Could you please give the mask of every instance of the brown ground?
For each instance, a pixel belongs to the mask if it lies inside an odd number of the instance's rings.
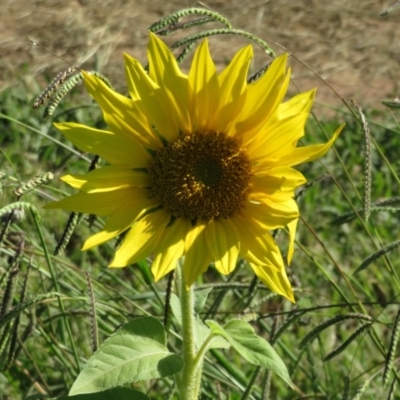
[[[378,15],[395,1],[341,0],[205,0],[204,4],[229,18],[235,27],[251,31],[267,41],[279,53],[285,48],[329,82],[341,95],[351,97],[361,104],[379,107],[381,99],[398,95],[400,79],[400,28],[398,24],[400,9],[383,18]],[[74,64],[85,63],[86,69],[95,67],[111,78],[116,87],[123,87],[122,51],[128,52],[145,63],[146,28],[162,16],[182,8],[199,5],[197,1],[181,0],[0,0],[0,89],[10,86],[31,73],[41,78],[45,71],[54,73],[66,68],[66,63],[29,42],[28,37],[33,38]],[[295,81],[302,91],[316,85],[319,89],[318,100],[336,105],[341,104],[331,90],[309,69],[292,60]],[[211,46],[214,58],[222,64],[247,41],[240,39],[213,37]],[[264,64],[268,59],[258,51],[256,66]]]

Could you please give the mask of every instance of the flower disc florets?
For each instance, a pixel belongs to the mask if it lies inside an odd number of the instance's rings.
[[[199,218],[209,220],[219,218],[226,218],[238,211],[247,199],[250,188],[249,182],[252,175],[251,165],[245,150],[240,147],[235,139],[231,138],[220,132],[195,133],[182,135],[179,139],[169,145],[164,149],[156,154],[154,161],[149,169],[150,179],[150,188],[152,195],[158,199],[164,208],[168,209],[175,217],[186,217],[192,220]]]

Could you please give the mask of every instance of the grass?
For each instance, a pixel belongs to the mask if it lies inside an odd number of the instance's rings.
[[[393,386],[398,380],[396,347],[400,288],[399,269],[399,251],[395,243],[384,255],[378,251],[397,241],[399,236],[398,211],[400,130],[394,113],[364,109],[370,130],[370,155],[366,150],[365,129],[355,108],[344,107],[328,119],[310,118],[304,144],[323,142],[343,120],[347,125],[334,147],[321,161],[305,165],[301,169],[311,183],[298,195],[302,218],[297,235],[297,247],[289,273],[296,292],[297,303],[293,305],[272,294],[261,285],[254,286],[252,271],[244,263],[228,277],[221,277],[210,267],[198,286],[213,287],[201,316],[223,322],[231,317],[252,314],[256,331],[272,343],[288,367],[295,389],[291,390],[278,378],[248,364],[232,352],[212,351],[204,367],[203,398],[240,399],[301,399],[310,398],[333,399],[394,399]],[[103,124],[98,110],[78,89],[65,99],[52,119],[43,122],[39,111],[32,111],[30,104],[38,89],[31,81],[29,85],[10,88],[0,93],[1,234],[5,233],[0,250],[1,295],[3,299],[0,324],[0,393],[4,399],[37,399],[66,395],[80,369],[96,348],[122,324],[136,316],[151,315],[163,318],[166,279],[154,285],[149,277],[149,260],[121,270],[110,270],[105,268],[113,253],[113,245],[107,244],[88,252],[80,252],[80,247],[89,234],[98,230],[103,221],[83,217],[62,255],[52,255],[69,216],[64,212],[41,209],[47,201],[64,197],[72,192],[57,178],[66,171],[74,173],[87,171],[90,160],[88,155],[79,155],[52,125],[52,121],[74,121],[97,126]],[[155,399],[168,398],[173,381],[164,379],[146,384],[135,384],[136,388],[147,392]],[[51,170],[55,178],[17,198],[13,191],[20,185]],[[11,214],[1,211],[19,200],[30,205]],[[367,222],[364,216],[364,204],[371,204],[371,214]],[[354,273],[369,256],[372,260],[363,271]],[[366,174],[365,159],[371,156],[371,175]],[[370,198],[365,199],[366,182],[371,184]],[[286,242],[286,234],[280,231],[278,239]],[[4,318],[11,309],[12,319]]]

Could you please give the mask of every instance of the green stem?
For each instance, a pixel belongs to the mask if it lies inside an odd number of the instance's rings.
[[[194,361],[196,368],[202,368],[201,365],[203,361],[205,353],[207,352],[211,343],[215,338],[216,337],[212,334],[210,334],[204,342],[197,353],[195,358]]]
[[[200,379],[196,376],[199,372],[197,367],[194,331],[194,303],[193,288],[186,288],[186,281],[184,275],[183,268],[179,266],[177,275],[180,285],[180,295],[182,314],[182,352],[184,363],[184,369],[180,381],[179,388],[180,400],[197,400],[199,391]]]

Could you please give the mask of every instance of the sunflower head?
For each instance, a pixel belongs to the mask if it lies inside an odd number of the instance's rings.
[[[252,174],[252,166],[245,150],[240,148],[236,140],[220,132],[202,132],[185,134],[156,154],[149,168],[150,184],[150,191],[159,201],[176,218],[183,217],[194,221],[198,219],[209,221],[213,219],[226,218],[240,211],[247,198],[250,191],[250,182]]]
[[[252,57],[252,47],[248,46],[239,51],[224,70],[218,73],[210,55],[207,39],[198,47],[188,75],[181,71],[173,55],[164,43],[151,33],[148,50],[149,68],[148,74],[138,61],[125,54],[125,68],[130,98],[115,92],[94,76],[85,73],[85,87],[102,109],[109,130],[100,130],[74,123],[55,124],[82,151],[97,154],[107,162],[106,166],[83,175],[67,175],[62,179],[81,192],[57,202],[49,203],[46,208],[56,208],[108,217],[103,229],[89,238],[84,245],[85,250],[105,242],[125,232],[124,239],[109,266],[122,267],[152,256],[152,271],[156,281],[173,269],[178,259],[184,257],[184,277],[188,286],[213,263],[220,273],[228,274],[235,268],[238,257],[245,258],[259,278],[273,291],[294,301],[292,289],[285,270],[285,262],[270,231],[287,227],[289,234],[288,263],[293,255],[295,233],[299,212],[294,197],[295,188],[305,183],[305,177],[292,167],[323,156],[333,144],[341,129],[325,144],[298,147],[315,93],[311,90],[284,101],[290,78],[286,54],[275,59],[262,77],[253,83],[247,83],[248,68]]]

